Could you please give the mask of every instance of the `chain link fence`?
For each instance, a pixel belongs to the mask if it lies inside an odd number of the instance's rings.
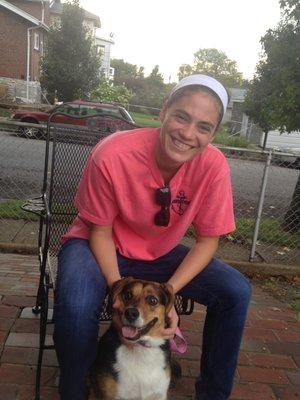
[[[236,260],[299,265],[300,255],[300,193],[299,160],[294,155],[230,147],[220,146],[228,160],[231,169],[237,231],[222,238],[219,253],[223,258]],[[38,129],[32,124],[9,123],[1,121],[0,128],[0,242],[30,243],[36,244],[38,222],[36,217],[22,211],[19,206],[24,203],[26,199],[40,195],[43,177],[45,142],[42,138],[42,125]]]
[[[229,259],[235,258],[238,253],[243,260],[247,254],[248,260],[258,262],[299,264],[300,256],[300,189],[299,166],[297,158],[293,155],[244,149],[224,148],[222,149],[228,160],[231,170],[233,189],[235,213],[237,228],[235,232],[222,238],[223,256]]]

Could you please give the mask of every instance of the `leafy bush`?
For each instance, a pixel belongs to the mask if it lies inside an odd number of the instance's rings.
[[[96,100],[101,102],[114,103],[118,103],[124,105],[128,105],[129,101],[132,96],[132,92],[125,87],[127,86],[121,85],[112,85],[109,80],[103,78],[97,88],[93,91],[91,96],[93,100]]]
[[[225,146],[234,147],[246,148],[251,147],[251,146],[246,139],[238,135],[231,135],[227,130],[226,126],[222,125],[221,126],[214,139],[214,143],[217,144]]]

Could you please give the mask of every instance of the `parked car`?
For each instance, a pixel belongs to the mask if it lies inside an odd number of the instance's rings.
[[[102,117],[113,117],[124,121],[130,124],[134,127],[135,123],[133,119],[126,109],[123,107],[111,104],[79,100],[75,100],[75,101],[63,103],[56,106],[47,112],[17,109],[11,116],[13,120],[35,124],[46,124],[51,113],[60,111],[65,115],[55,115],[51,121],[64,124],[69,124],[85,126],[86,125],[97,129],[97,118]],[[23,126],[19,128],[19,134],[29,138],[42,137],[46,134],[42,130],[34,127],[29,127]]]
[[[289,168],[296,169],[300,169],[300,147],[284,147],[272,147],[275,152],[273,156],[273,160],[275,164]]]

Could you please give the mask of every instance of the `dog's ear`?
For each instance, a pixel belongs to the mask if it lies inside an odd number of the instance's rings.
[[[123,278],[115,282],[114,283],[111,288],[109,293],[108,302],[108,308],[111,313],[113,309],[113,305],[119,295],[122,291],[125,285],[132,281],[134,279],[131,277],[125,277],[127,278]]]
[[[164,301],[166,309],[166,315],[168,314],[174,304],[174,299],[175,297],[173,293],[173,288],[170,284],[166,283],[164,283],[159,286],[161,286],[164,298]]]

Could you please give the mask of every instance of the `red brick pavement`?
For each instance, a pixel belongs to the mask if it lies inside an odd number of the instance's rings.
[[[289,307],[262,291],[258,286],[254,286],[254,293],[250,309],[239,359],[234,388],[230,400],[300,400],[300,323],[296,320],[293,312]],[[0,400],[28,400],[33,398],[38,344],[38,320],[31,312],[31,308],[34,304],[38,277],[36,257],[11,254],[0,254],[0,350],[1,354],[0,375]],[[173,400],[183,400],[192,399],[194,384],[194,379],[198,373],[198,369],[201,350],[199,333],[202,329],[205,317],[205,308],[198,305],[192,316],[183,318],[181,322],[184,333],[190,344],[187,353],[179,357],[184,375],[170,395]],[[44,359],[42,375],[42,399],[47,400],[58,400],[57,390],[58,374],[57,362],[54,351],[46,350]],[[47,340],[51,341],[51,331]]]

